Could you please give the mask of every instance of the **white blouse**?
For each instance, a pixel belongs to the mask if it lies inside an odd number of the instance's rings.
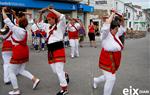
[[[110,32],[110,24],[103,24],[103,26],[101,30],[102,32],[102,47],[107,51],[115,52],[116,51],[121,51],[121,46],[115,41],[113,36]],[[119,33],[117,35],[117,32],[115,36],[118,41],[122,44],[119,38],[119,34],[118,36]],[[119,32],[121,31],[117,31]]]
[[[77,29],[81,28],[80,27],[80,24],[79,23],[75,23],[74,26],[74,28],[70,23],[67,27],[67,31],[69,31],[73,32],[77,31]],[[76,29],[75,28],[76,26]]]
[[[57,30],[54,30],[53,33],[48,40],[48,44],[54,43],[59,41],[63,41],[63,35],[65,32],[66,24],[66,20],[64,15],[62,13],[61,15],[58,21],[59,21],[57,24]],[[42,29],[45,29],[43,30],[47,32],[48,30],[48,35],[46,36],[49,36],[50,28],[49,30],[49,25],[47,24],[43,24],[43,27],[46,27]],[[53,26],[52,28],[54,28]]]
[[[9,18],[5,18],[7,19],[4,19],[4,22],[9,28],[13,33],[12,36],[15,40],[20,41],[24,39],[26,32],[26,30],[13,24]],[[16,43],[12,41],[12,44],[15,45],[16,45]]]
[[[0,38],[4,39],[9,35],[10,31],[8,33],[4,35],[0,35]],[[7,40],[11,40],[11,36],[6,39]]]

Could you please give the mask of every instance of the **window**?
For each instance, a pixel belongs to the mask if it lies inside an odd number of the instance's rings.
[[[107,4],[107,0],[98,0],[100,1],[95,1],[95,3],[96,5]]]
[[[131,24],[132,24],[130,20],[129,25],[130,29],[131,28]]]
[[[128,17],[130,20],[130,13],[128,13]]]

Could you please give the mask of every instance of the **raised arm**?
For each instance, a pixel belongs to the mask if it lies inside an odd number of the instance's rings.
[[[18,18],[15,11],[13,10],[12,9],[12,13],[15,19],[18,20]]]
[[[110,24],[112,21],[114,17],[115,13],[113,11],[112,13],[108,19],[107,18],[105,23],[107,24]]]
[[[80,25],[81,28],[82,26],[85,31],[85,28],[81,20],[79,19],[77,19],[77,21]]]
[[[7,10],[7,7],[3,7],[2,9],[2,13],[3,19],[7,19],[8,17],[6,14],[5,10]]]
[[[8,17],[6,14],[5,10],[8,8],[4,7],[2,8],[2,15],[3,15],[4,22],[9,28],[13,33],[17,35],[20,36],[21,39],[24,37],[25,33],[24,31],[26,31],[23,28],[21,28],[13,24],[12,21]],[[23,33],[24,35],[22,35]],[[19,32],[18,31],[19,31]],[[21,35],[21,36],[20,35]]]
[[[116,13],[112,12],[111,16],[106,20],[101,29],[102,35],[102,40],[106,38],[108,35],[110,31],[110,25],[112,21],[115,14]]]
[[[40,17],[39,18],[38,23],[42,21],[42,17],[43,13],[40,13]]]
[[[57,15],[58,19],[59,17],[60,19],[61,13],[55,10],[51,7],[50,7],[47,9],[51,12],[52,12]]]
[[[4,21],[5,24],[12,30],[14,27],[15,26],[11,21],[6,14],[6,12],[5,12],[7,9],[7,7],[3,7],[2,10],[2,14]]]
[[[124,17],[122,15],[120,23],[120,29],[119,27],[118,31],[116,35],[120,36],[124,34],[123,33],[127,32],[126,31],[125,22],[124,21]]]
[[[61,15],[61,13],[57,11],[52,7],[50,6],[51,7],[44,8],[38,11],[41,13],[41,14],[48,10],[48,11],[52,12],[57,15],[58,19]]]
[[[125,20],[124,22],[125,19],[122,15],[120,25],[122,25],[124,28],[125,24]]]

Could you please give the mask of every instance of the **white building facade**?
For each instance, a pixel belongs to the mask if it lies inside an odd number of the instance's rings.
[[[134,30],[145,31],[147,30],[147,24],[146,19],[146,15],[140,6],[134,6],[134,7],[136,11],[137,12],[133,15],[135,15],[134,18],[134,26],[133,24]]]
[[[105,16],[109,16],[110,12],[111,9],[115,9],[118,13],[124,15],[125,19],[126,17],[125,24],[126,22],[126,27],[129,29],[144,31],[146,30],[146,18],[145,14],[142,9],[141,7],[134,7],[138,5],[134,5],[131,3],[125,3],[125,1],[121,0],[83,0],[83,2],[87,3],[87,5],[90,1],[93,7],[94,5],[94,13],[90,15],[90,19],[93,19],[97,24],[98,22],[99,28],[100,29],[102,25],[102,17]]]
[[[133,28],[131,29],[135,28],[133,27],[134,25],[135,13],[136,11],[133,6],[132,3],[125,3],[124,6],[124,11],[125,11],[124,15],[127,20],[126,21],[126,27],[129,29]]]

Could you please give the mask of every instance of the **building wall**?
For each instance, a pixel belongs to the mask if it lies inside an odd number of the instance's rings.
[[[109,14],[111,9],[113,8],[113,9],[117,10],[118,13],[127,16],[124,18],[127,18],[126,23],[126,27],[130,29],[133,28],[135,30],[145,30],[146,28],[145,29],[146,25],[144,23],[146,19],[145,15],[142,10],[141,8],[140,10],[138,9],[137,11],[141,11],[142,15],[142,16],[137,19],[137,13],[140,13],[135,11],[136,10],[133,6],[132,3],[128,5],[127,5],[122,1],[124,0],[95,0],[95,10],[94,15],[96,16],[92,16],[95,20],[95,17],[100,17],[96,15],[104,16]],[[139,22],[140,23],[135,23],[135,22]]]
[[[124,9],[124,2],[123,2],[119,0],[114,0],[114,6],[113,7],[118,13],[123,14],[125,12]]]
[[[135,9],[136,11],[134,15],[135,19],[134,17],[134,29],[137,30],[146,31],[147,24],[146,21],[146,15],[142,9],[136,8]]]
[[[81,3],[93,6],[94,5],[94,1],[96,0],[82,0]]]
[[[95,3],[94,8],[97,10],[107,10],[108,14],[113,7],[114,5],[114,2],[113,4],[114,0],[95,0]]]
[[[144,11],[145,13],[147,26],[147,29],[150,33],[150,7],[149,9],[145,9]]]
[[[95,10],[92,16],[91,15],[91,19],[93,19],[101,23],[98,25],[100,25],[99,28],[100,30],[100,26],[101,27],[103,23],[102,24],[103,20],[102,17],[105,16],[109,16],[110,14],[110,10],[113,9],[117,10],[117,12],[121,14],[124,13],[124,2],[123,2],[119,0],[95,0],[94,10],[95,8]]]
[[[124,11],[124,2],[123,2],[119,0],[95,0],[95,6],[94,4],[95,8],[96,9],[105,10],[109,11],[107,12],[110,13],[110,10],[113,9],[117,10],[119,13],[123,13]]]
[[[134,12],[133,8],[125,5],[125,11],[127,20],[126,21],[127,28],[131,29],[132,27],[133,29],[134,19]]]

